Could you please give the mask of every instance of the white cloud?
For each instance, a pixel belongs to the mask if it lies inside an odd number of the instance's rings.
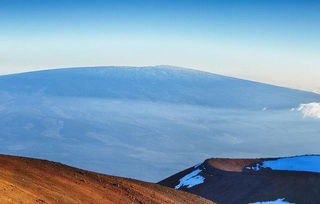
[[[320,103],[312,102],[314,103],[302,104],[295,110],[300,111],[301,111],[305,117],[309,117],[316,118],[320,119]]]

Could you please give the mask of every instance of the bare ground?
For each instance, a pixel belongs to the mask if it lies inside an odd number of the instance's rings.
[[[121,204],[128,203],[160,203],[197,203],[210,204],[212,202],[195,195],[154,184],[130,179],[106,175],[87,171],[71,167],[58,163],[42,160],[12,156],[0,155],[0,204],[15,204],[22,203],[26,204],[33,203],[40,204],[53,203],[68,204],[83,203],[88,204],[93,203],[97,204],[102,203],[106,204],[111,203],[117,203]]]

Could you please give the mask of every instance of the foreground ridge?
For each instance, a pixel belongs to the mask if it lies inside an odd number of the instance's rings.
[[[75,168],[58,163],[43,160],[12,156],[0,155],[0,203],[66,203],[70,204],[77,203],[157,203],[197,203],[210,204],[212,202],[191,194],[161,186],[156,184],[144,182],[136,180],[106,175],[87,171]]]

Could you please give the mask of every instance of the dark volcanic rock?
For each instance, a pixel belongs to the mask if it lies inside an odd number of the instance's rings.
[[[172,176],[158,183],[165,186],[176,188],[198,195],[221,204],[245,204],[266,201],[273,201],[281,199],[289,203],[304,204],[316,204],[320,203],[320,173],[314,172],[287,170],[274,170],[269,167],[263,167],[263,163],[269,161],[275,161],[278,159],[209,159],[200,165],[190,168]],[[196,175],[204,180],[191,187],[186,185],[176,186],[181,182],[180,178],[186,178],[186,176],[196,170],[200,173]],[[297,166],[293,164],[286,164],[288,167],[293,168]],[[306,164],[309,162],[305,162],[301,164]]]

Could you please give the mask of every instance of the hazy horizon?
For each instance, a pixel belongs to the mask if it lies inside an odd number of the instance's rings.
[[[2,29],[0,36],[0,75],[63,67],[84,67],[112,65],[117,66],[143,66],[165,64],[196,69],[213,73],[309,91],[319,91],[320,61],[319,54],[320,16],[319,12],[320,4],[316,1],[310,0],[304,1],[294,0],[244,1],[236,0],[222,1],[185,1],[177,0],[173,1],[131,0],[118,1],[112,0],[105,1],[99,0],[88,1],[82,0],[57,1],[43,0],[2,0],[0,7],[0,25]]]
[[[10,154],[51,160],[94,171],[155,182],[211,157],[248,157],[255,158],[319,153],[320,111],[320,95],[257,83],[190,70],[174,69],[163,66],[151,68],[104,68],[68,69],[21,74],[0,77],[0,139],[2,143],[0,150],[3,154]]]

